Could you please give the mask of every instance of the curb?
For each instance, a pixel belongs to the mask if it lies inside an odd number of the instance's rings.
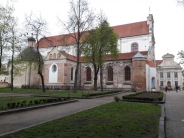
[[[0,115],[10,114],[11,113],[25,111],[35,109],[46,107],[51,106],[63,104],[75,102],[79,101],[77,100],[79,99],[75,99],[66,101],[60,102],[58,102],[46,104],[39,105],[35,106],[30,106],[29,108],[29,106],[24,108],[10,109],[11,110],[0,111]]]
[[[161,116],[160,115],[159,127],[158,138],[165,138],[166,137],[165,134],[165,115],[166,117],[165,111],[165,107],[166,106],[162,105]]]

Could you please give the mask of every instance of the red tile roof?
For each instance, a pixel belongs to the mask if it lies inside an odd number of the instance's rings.
[[[156,67],[162,63],[164,61],[162,60],[155,60],[156,62]]]
[[[139,22],[127,24],[115,26],[111,27],[118,36],[120,38],[135,36],[149,34],[148,25],[147,26],[147,21],[141,21],[143,22]],[[76,43],[72,35],[76,35],[76,33],[72,33],[74,34],[68,34],[53,36],[42,38],[39,41],[39,48],[43,48],[56,46],[71,45]]]
[[[146,64],[147,64],[151,67],[155,67],[154,63],[152,63],[154,62],[150,60],[146,60]]]
[[[134,23],[121,25],[112,27],[114,31],[118,36],[120,38],[129,37],[133,36],[144,35],[149,34],[148,25],[147,26],[147,21],[141,21],[143,22],[138,22]]]

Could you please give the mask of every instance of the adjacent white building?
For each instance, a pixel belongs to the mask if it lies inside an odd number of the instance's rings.
[[[163,60],[162,63],[157,66],[158,76],[159,83],[160,89],[166,88],[164,87],[167,86],[172,89],[175,89],[176,86],[179,86],[181,88],[183,83],[182,76],[182,68],[179,63],[175,62],[174,59],[175,56],[172,54],[166,53],[168,54],[166,54],[162,56]]]

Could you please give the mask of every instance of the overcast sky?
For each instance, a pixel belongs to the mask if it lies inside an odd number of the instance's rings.
[[[176,0],[90,0],[90,7],[97,11],[102,10],[106,15],[111,26],[119,25],[124,24],[142,21],[146,20],[149,13],[153,14],[154,20],[154,31],[156,44],[155,45],[155,49],[156,59],[162,59],[162,56],[167,53],[175,54],[175,61],[179,62],[177,55],[178,51],[184,50],[184,8],[177,5]],[[31,11],[35,14],[42,15],[42,18],[46,20],[48,24],[49,35],[55,35],[62,34],[61,26],[57,26],[58,22],[57,16],[59,16],[61,20],[67,21],[67,17],[69,9],[69,0],[18,0],[14,3],[15,11],[15,15],[19,20],[20,25],[24,21],[25,17],[25,14],[29,14]],[[6,0],[0,0],[1,2]],[[148,10],[150,6],[150,11]]]

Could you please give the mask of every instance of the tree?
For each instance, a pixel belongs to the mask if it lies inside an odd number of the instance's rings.
[[[177,0],[177,3],[180,5],[184,5],[184,0]]]
[[[91,63],[93,65],[94,69],[94,90],[97,90],[97,78],[99,70],[100,68],[100,79],[101,91],[103,91],[102,70],[103,64],[107,56],[111,55],[113,58],[117,58],[119,54],[119,52],[117,46],[117,40],[118,40],[117,36],[109,25],[109,23],[105,20],[103,20],[99,19],[101,20],[99,26],[97,27],[93,30],[89,31],[89,34],[85,36],[83,42],[82,53],[83,53],[87,63]]]
[[[3,49],[6,48],[7,44],[7,40],[9,39],[5,39],[8,37],[9,33],[10,25],[12,22],[13,18],[12,14],[14,10],[14,8],[10,6],[6,5],[8,6],[4,7],[1,4],[0,6],[0,73],[2,70],[1,71],[2,67],[2,63],[3,53]]]
[[[184,64],[184,50],[180,50],[182,51],[179,51],[177,55],[178,55],[178,58],[180,58],[180,64]]]
[[[89,4],[87,1],[83,0],[77,0],[76,2],[73,0],[71,0],[70,3],[70,9],[68,18],[69,18],[67,23],[62,22],[59,18],[59,20],[67,31],[68,31],[69,35],[68,36],[73,38],[77,48],[77,63],[75,73],[74,90],[75,93],[77,89],[77,84],[79,68],[79,64],[80,50],[80,44],[84,33],[89,30],[92,26],[92,23],[94,19],[94,15],[92,11],[91,10],[90,11],[88,6]]]
[[[41,79],[42,85],[42,91],[45,92],[44,78],[42,72],[43,64],[43,60],[41,55],[39,51],[39,37],[43,36],[43,34],[46,30],[46,25],[47,25],[46,21],[41,18],[43,17],[35,17],[35,19],[32,19],[32,13],[31,15],[26,17],[26,26],[27,26],[29,31],[32,32],[33,36],[34,34],[36,38],[36,45],[37,51],[38,57],[37,55],[38,61],[38,73]]]

